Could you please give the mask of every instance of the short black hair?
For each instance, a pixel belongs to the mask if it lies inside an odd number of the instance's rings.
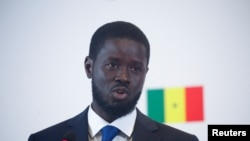
[[[105,24],[97,29],[93,35],[91,39],[89,51],[89,56],[94,62],[100,50],[102,49],[103,45],[107,39],[116,38],[127,38],[135,41],[140,43],[144,45],[146,50],[146,54],[147,64],[149,63],[150,53],[150,45],[148,40],[146,36],[142,31],[142,30],[138,28],[138,27],[131,23],[123,21],[114,21],[116,22],[112,22]]]

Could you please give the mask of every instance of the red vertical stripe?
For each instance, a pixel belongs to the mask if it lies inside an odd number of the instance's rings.
[[[200,87],[187,87],[186,90],[186,121],[196,121],[203,120],[203,89],[200,85]]]

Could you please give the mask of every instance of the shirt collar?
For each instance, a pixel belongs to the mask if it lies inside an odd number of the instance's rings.
[[[93,138],[104,126],[108,125],[112,125],[120,129],[120,131],[121,131],[129,137],[132,135],[133,130],[136,118],[136,114],[137,114],[135,109],[131,112],[128,114],[117,119],[111,123],[109,123],[103,119],[97,114],[94,111],[91,106],[89,106],[88,115],[88,121],[90,134]]]

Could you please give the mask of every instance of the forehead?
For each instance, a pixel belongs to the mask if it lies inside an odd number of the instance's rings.
[[[111,38],[113,39],[108,39],[104,42],[103,46],[98,55],[97,58],[101,59],[110,58],[125,58],[132,59],[140,61],[146,61],[146,50],[144,45],[139,42],[126,38]]]

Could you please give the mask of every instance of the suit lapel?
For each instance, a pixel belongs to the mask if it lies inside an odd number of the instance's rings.
[[[135,126],[133,137],[133,141],[160,141],[161,139],[161,137],[155,134],[153,133],[158,130],[158,128],[155,123],[148,119],[148,117],[147,117],[143,114],[137,109],[137,116]]]
[[[84,111],[75,117],[69,122],[69,126],[71,126],[71,130],[76,134],[76,141],[88,141],[88,119],[87,117],[88,109],[87,107]]]

